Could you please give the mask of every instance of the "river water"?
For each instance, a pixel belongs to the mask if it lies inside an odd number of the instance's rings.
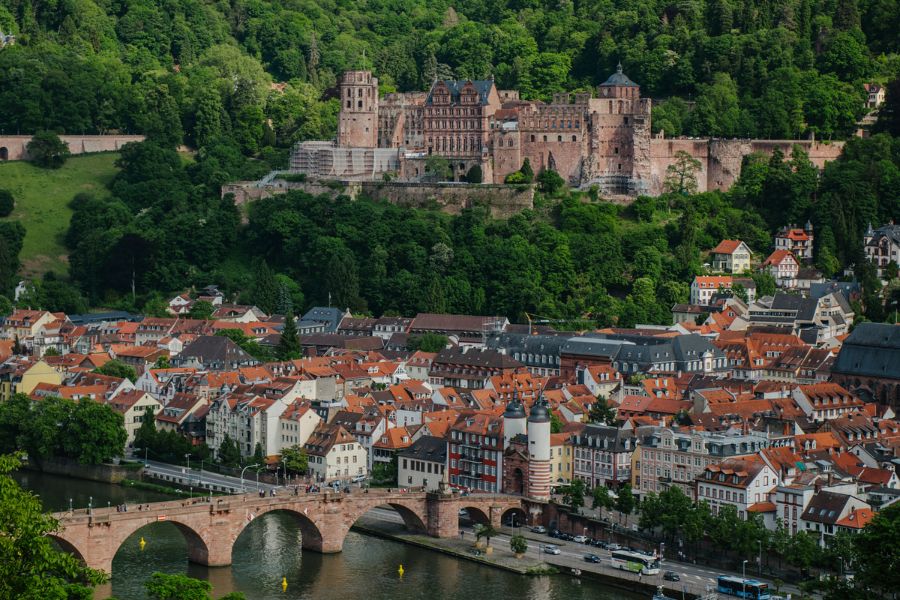
[[[507,598],[526,600],[603,600],[644,598],[607,588],[597,583],[565,576],[543,577],[525,577],[403,544],[351,532],[345,540],[343,552],[329,555],[301,551],[299,526],[288,514],[266,514],[254,520],[237,539],[233,552],[233,566],[210,568],[188,563],[186,542],[174,525],[166,523],[151,524],[141,529],[125,542],[114,558],[112,580],[97,590],[96,598],[103,599],[113,596],[119,600],[142,600],[146,598],[143,585],[152,572],[182,573],[213,583],[215,598],[235,590],[243,592],[249,600],[342,600],[352,598],[363,600],[503,600]],[[75,508],[86,507],[89,500],[96,506],[158,501],[171,498],[160,493],[24,471],[16,474],[16,479],[26,488],[39,495],[45,507],[54,511],[67,509],[71,498]],[[282,578],[287,578],[288,591],[282,592]],[[402,579],[397,572],[401,563],[405,571]],[[139,543],[142,536],[147,544],[142,552]]]

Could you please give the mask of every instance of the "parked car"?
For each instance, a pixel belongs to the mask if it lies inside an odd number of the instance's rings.
[[[604,549],[606,549],[610,546],[605,541],[599,540],[595,540],[590,544],[593,546]]]
[[[561,532],[557,529],[553,529],[547,534],[551,537],[555,538],[559,538],[561,536]]]
[[[601,561],[600,557],[594,554],[587,554],[583,557],[586,562],[587,562],[599,564]]]
[[[607,550],[613,551],[623,549],[621,548],[623,547],[618,544],[614,543],[607,545]]]
[[[541,526],[536,526],[531,528],[531,532],[539,534],[543,534],[547,533],[547,529],[545,527]]]
[[[581,535],[577,535],[572,538],[572,541],[577,543],[586,544],[588,540],[587,536]]]
[[[677,582],[681,580],[679,574],[673,571],[665,571],[663,578],[667,581]]]
[[[364,481],[368,478],[365,474],[360,474],[353,477],[352,480],[353,483],[360,483]]]
[[[557,546],[548,544],[541,547],[544,553],[555,555],[559,555],[561,552]]]

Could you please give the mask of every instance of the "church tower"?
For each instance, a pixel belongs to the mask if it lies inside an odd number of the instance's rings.
[[[551,444],[551,415],[549,405],[542,395],[533,405],[527,421],[527,429],[529,460],[528,467],[529,475],[527,496],[539,500],[549,500],[551,484],[550,460]]]
[[[377,147],[378,133],[378,79],[373,77],[371,71],[348,71],[343,73],[339,88],[341,103],[338,123],[337,144],[341,147],[354,147],[373,148]]]

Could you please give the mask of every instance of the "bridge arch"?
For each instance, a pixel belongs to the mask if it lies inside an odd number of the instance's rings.
[[[114,558],[129,539],[137,535],[146,528],[159,523],[166,523],[172,525],[181,533],[187,545],[188,558],[190,562],[206,565],[210,564],[210,550],[211,544],[192,525],[176,519],[166,519],[165,521],[153,520],[135,524],[135,526],[128,528],[122,528],[122,531],[115,531],[115,536],[112,540],[109,572],[111,572],[111,563]]]
[[[63,551],[74,556],[77,559],[84,564],[87,565],[86,559],[79,548],[63,536],[59,534],[48,534],[48,537]]]
[[[514,527],[521,527],[527,525],[527,514],[521,506],[510,506],[504,508],[501,514],[501,522],[504,526],[510,524]]]
[[[0,147],[0,161],[7,161],[9,158],[9,151],[7,147],[3,146],[4,147]]]
[[[233,551],[233,547],[244,532],[258,519],[266,515],[281,513],[286,514],[293,518],[299,526],[301,535],[301,544],[303,549],[312,550],[319,552],[324,551],[323,544],[323,536],[319,527],[313,519],[301,509],[276,505],[270,508],[261,508],[257,511],[248,513],[248,517],[241,524],[235,533],[229,552]]]
[[[468,519],[477,524],[483,525],[487,525],[491,523],[489,512],[486,512],[481,508],[473,504],[468,504],[464,502],[459,502],[459,509],[460,513],[459,515],[461,519]],[[465,510],[465,515],[461,512]]]

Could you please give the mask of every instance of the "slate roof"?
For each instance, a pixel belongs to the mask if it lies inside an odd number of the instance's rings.
[[[301,322],[307,321],[320,322],[325,323],[325,332],[334,332],[338,327],[344,317],[344,311],[333,307],[322,307],[318,306],[312,308],[301,317]]]
[[[256,360],[227,337],[219,336],[199,336],[196,340],[187,345],[178,356],[178,362],[185,362],[190,358],[195,358],[202,364],[207,365],[216,363],[229,365],[234,363],[255,364]]]
[[[900,379],[900,326],[880,323],[861,323],[855,328],[844,342],[832,368],[832,372],[837,373],[894,379]]]
[[[460,93],[466,84],[471,83],[475,88],[478,94],[480,102],[482,105],[487,103],[491,88],[495,85],[493,80],[476,80],[472,81],[462,80],[440,80],[449,88],[451,103],[457,103],[460,99]],[[435,82],[428,94],[426,100],[426,104],[432,104],[432,96],[435,86],[440,82]]]
[[[623,73],[623,69],[621,63],[618,63],[616,73],[614,73],[600,86],[617,86],[638,87],[638,84],[635,83]]]
[[[440,463],[445,465],[447,456],[447,441],[441,438],[430,436],[423,436],[417,440],[410,446],[398,452],[399,457]]]

